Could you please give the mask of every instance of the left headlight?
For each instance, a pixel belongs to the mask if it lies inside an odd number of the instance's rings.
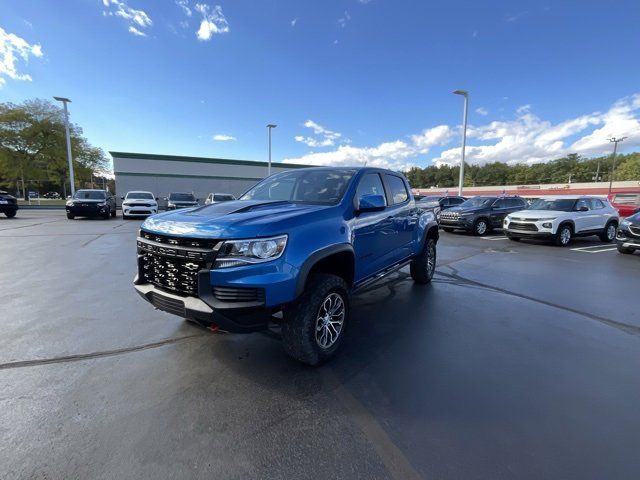
[[[287,243],[287,235],[278,236],[267,238],[225,241],[219,251],[212,268],[226,268],[249,264],[261,263],[274,260],[280,257],[284,251]]]
[[[620,227],[624,228],[628,228],[631,224],[631,222],[627,220],[623,220],[620,224]]]

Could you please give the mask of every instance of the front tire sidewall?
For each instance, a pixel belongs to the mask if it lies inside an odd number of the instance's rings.
[[[350,309],[348,286],[342,278],[331,274],[314,274],[309,279],[302,295],[292,304],[284,310],[284,322],[282,326],[282,338],[284,348],[288,355],[299,361],[308,365],[315,366],[319,365],[331,358],[338,350],[342,344],[349,321]],[[316,342],[316,322],[323,303],[328,296],[333,293],[339,294],[343,302],[345,313],[342,328],[335,342],[329,348],[323,348]]]
[[[567,225],[562,225],[558,230],[556,237],[556,245],[563,247],[568,246],[571,242],[573,233],[571,228]],[[568,239],[565,235],[563,239],[563,232],[568,229]]]
[[[476,220],[473,227],[473,231],[474,235],[478,236],[482,236],[486,234],[489,230],[489,226],[488,221],[483,218]]]
[[[610,243],[614,240],[616,236],[617,225],[615,222],[611,222],[606,225],[606,226],[603,232],[600,236],[600,240],[605,243]]]

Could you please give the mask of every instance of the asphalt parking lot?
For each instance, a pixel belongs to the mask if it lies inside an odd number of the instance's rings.
[[[578,239],[567,249],[541,244],[510,242],[498,233],[482,238],[442,232],[436,276],[431,286],[416,286],[403,271],[355,298],[352,322],[342,353],[331,363],[313,370],[285,357],[275,333],[243,335],[215,334],[153,309],[136,295],[131,285],[135,267],[135,236],[140,221],[65,219],[63,211],[24,210],[14,219],[0,218],[0,479],[172,478],[294,478],[499,479],[503,478],[640,479],[640,313],[638,298],[640,255],[621,255],[595,238]]]

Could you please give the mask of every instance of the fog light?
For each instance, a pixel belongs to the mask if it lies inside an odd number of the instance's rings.
[[[550,228],[552,227],[552,223],[548,222],[542,224],[542,227],[546,228]]]

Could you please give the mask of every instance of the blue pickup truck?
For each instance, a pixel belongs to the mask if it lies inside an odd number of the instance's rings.
[[[414,282],[430,283],[435,268],[438,227],[434,214],[417,208],[407,181],[401,174],[382,169],[317,167],[279,173],[266,178],[237,200],[158,214],[148,218],[142,225],[137,240],[138,273],[133,283],[138,293],[157,308],[204,325],[232,332],[250,332],[266,328],[272,321],[280,322],[283,345],[288,354],[304,363],[318,365],[332,356],[340,347],[349,319],[351,294],[373,283],[393,271],[408,265]]]

